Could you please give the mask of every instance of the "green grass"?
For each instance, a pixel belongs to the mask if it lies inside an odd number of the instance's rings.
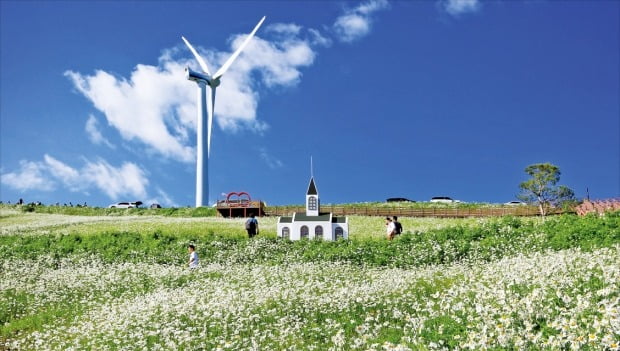
[[[193,218],[150,216],[73,216],[58,214],[30,213],[22,213],[17,210],[6,210],[0,211],[0,235],[42,235],[79,233],[80,234],[94,234],[117,231],[145,232],[160,231],[167,234],[188,233],[215,233],[226,236],[239,237],[246,236],[243,227],[244,219],[202,218]],[[489,220],[485,219],[463,218],[459,219],[415,218],[406,218],[401,218],[405,233],[425,232],[432,229],[460,226],[464,227],[477,226]],[[381,217],[359,216],[348,216],[350,225],[351,238],[356,240],[379,239],[384,237],[384,221]],[[259,219],[262,237],[276,238],[276,217],[263,217]]]
[[[144,207],[127,209],[113,208],[65,206],[52,206],[28,204],[24,205],[5,205],[0,205],[0,210],[17,210],[28,213],[65,214],[63,215],[86,216],[155,216],[178,217],[213,217],[217,215],[216,209],[209,207],[202,207],[196,208],[190,207],[153,209]]]
[[[97,254],[107,262],[127,261],[134,262],[148,260],[160,263],[179,264],[184,260],[183,250],[190,243],[197,245],[200,256],[211,262],[223,262],[266,264],[281,264],[289,262],[345,262],[358,265],[404,267],[452,263],[467,260],[493,260],[509,254],[534,252],[547,249],[557,250],[571,248],[593,249],[620,243],[620,214],[611,213],[601,217],[595,216],[578,217],[573,215],[558,216],[544,221],[510,217],[481,220],[462,219],[447,220],[403,219],[406,232],[391,243],[384,239],[382,222],[374,217],[351,217],[351,240],[332,242],[306,240],[293,242],[279,240],[275,235],[275,218],[261,219],[262,233],[254,240],[247,240],[241,219],[186,220],[136,217],[125,221],[58,224],[48,227],[32,226],[29,230],[21,226],[0,236],[0,258],[34,258],[43,254],[65,257],[76,254]],[[16,221],[11,217],[4,217],[1,222]],[[45,215],[34,214],[39,222]],[[36,230],[46,233],[36,235]]]

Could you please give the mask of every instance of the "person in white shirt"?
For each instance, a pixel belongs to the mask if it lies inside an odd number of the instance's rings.
[[[395,234],[395,226],[391,218],[390,217],[386,217],[386,235],[388,240],[392,240]]]
[[[190,244],[189,246],[188,244],[189,260],[188,265],[190,269],[194,269],[198,267],[199,260],[198,255],[195,250],[195,246]]]

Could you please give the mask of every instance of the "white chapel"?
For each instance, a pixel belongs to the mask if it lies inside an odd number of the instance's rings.
[[[306,195],[305,209],[305,213],[301,213],[295,212],[292,217],[278,217],[277,232],[278,237],[291,240],[310,239],[318,239],[331,241],[348,238],[348,218],[343,216],[339,217],[335,216],[331,213],[320,213],[320,205],[319,196],[313,176],[310,181]]]

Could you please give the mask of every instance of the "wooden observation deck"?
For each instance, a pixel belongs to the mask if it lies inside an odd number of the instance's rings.
[[[226,218],[243,217],[249,217],[252,213],[256,216],[260,217],[265,215],[265,203],[259,200],[252,200],[249,194],[245,192],[231,192],[227,194],[226,199],[217,201],[216,208],[218,212],[221,216]]]

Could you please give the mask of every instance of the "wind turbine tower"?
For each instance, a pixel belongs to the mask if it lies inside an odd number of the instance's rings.
[[[220,79],[247,45],[262,24],[266,17],[264,16],[237,49],[221,67],[212,76],[209,70],[207,64],[185,37],[181,36],[183,40],[197,60],[202,72],[193,71],[188,67],[185,68],[187,79],[196,82],[198,86],[197,99],[197,152],[196,175],[196,207],[200,207],[208,205],[209,196],[208,164],[210,153],[211,135],[216,93],[216,89],[220,84]],[[210,100],[207,96],[207,90],[210,90]],[[207,146],[206,153],[204,149],[205,142]],[[207,129],[205,134],[205,124]]]

